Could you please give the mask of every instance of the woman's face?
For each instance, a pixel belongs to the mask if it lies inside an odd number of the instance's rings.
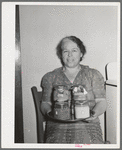
[[[68,39],[64,39],[63,43],[62,44],[62,59],[64,63],[65,66],[71,68],[73,68],[79,65],[80,61],[80,57],[82,57],[82,54],[79,48],[76,43],[75,43],[72,41]]]

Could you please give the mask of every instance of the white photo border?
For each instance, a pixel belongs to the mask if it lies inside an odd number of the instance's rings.
[[[74,146],[76,145],[74,144],[42,144],[36,143],[38,144],[33,143],[27,144],[26,143],[20,144],[14,143],[14,126],[15,128],[14,121],[14,112],[15,100],[14,102],[15,96],[15,46],[15,6],[18,5],[76,5],[84,5],[89,6],[87,5],[96,6],[117,6],[118,8],[118,40],[117,38],[118,44],[118,53],[117,51],[118,57],[118,82],[117,80],[118,89],[117,93],[118,97],[117,106],[118,106],[117,113],[118,114],[117,119],[117,144],[98,144],[100,145],[95,144],[88,146],[90,145],[82,145],[82,148],[92,148],[108,148],[112,149],[121,147],[120,146],[120,3],[118,2],[69,2],[19,2],[3,2],[2,5],[2,43],[1,41],[2,49],[2,63],[1,67],[2,73],[1,80],[2,84],[1,89],[1,109],[2,107],[1,116],[1,147],[4,148],[43,148],[62,148],[62,149],[66,148],[70,149],[71,148],[79,148]]]

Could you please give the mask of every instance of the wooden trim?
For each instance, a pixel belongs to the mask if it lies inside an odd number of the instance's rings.
[[[107,120],[106,116],[106,112],[105,110],[104,117],[104,129],[105,127],[104,132],[105,130],[104,134],[105,133],[104,137],[105,139],[103,140],[107,141]]]
[[[22,94],[21,73],[21,54],[20,37],[20,33],[19,16],[19,5],[17,5],[15,6],[16,10],[16,13],[15,11],[16,15],[15,17],[16,22],[15,31],[16,29],[15,34],[15,52],[17,55],[17,57],[15,59],[15,140],[14,138],[15,143],[24,143],[23,125],[23,116],[22,99]]]

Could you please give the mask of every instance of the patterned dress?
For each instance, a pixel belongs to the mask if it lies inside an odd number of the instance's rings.
[[[71,82],[64,73],[63,71],[63,67],[56,69],[51,72],[49,72],[43,76],[41,84],[42,90],[42,102],[44,103],[48,103],[52,104],[53,99],[52,96],[52,90],[55,85],[65,85],[69,88],[74,85],[80,84],[86,89],[87,93],[87,99],[89,100],[93,100],[97,98],[105,98],[104,80],[102,75],[101,75],[99,71],[92,69],[87,66],[81,65],[81,69],[78,73],[75,79],[72,84]],[[66,143],[85,144],[104,144],[104,142],[102,138],[102,132],[99,118],[97,118],[92,121],[88,123],[86,122],[81,121],[73,123],[66,123],[50,121],[47,121],[46,130],[46,137],[45,142],[48,143]]]

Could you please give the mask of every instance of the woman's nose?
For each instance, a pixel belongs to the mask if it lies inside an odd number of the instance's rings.
[[[72,52],[70,50],[68,53],[68,56],[72,56]]]

